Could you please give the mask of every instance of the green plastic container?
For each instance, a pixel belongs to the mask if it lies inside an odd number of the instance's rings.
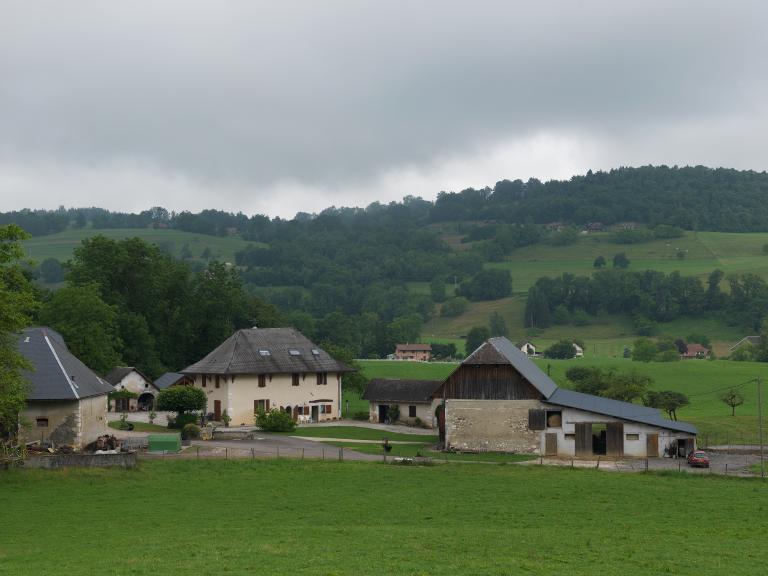
[[[148,450],[151,452],[178,452],[181,448],[181,439],[179,434],[150,434],[148,437]]]

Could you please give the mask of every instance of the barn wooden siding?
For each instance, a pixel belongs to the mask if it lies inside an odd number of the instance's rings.
[[[510,365],[493,364],[485,365],[463,364],[448,378],[441,389],[435,395],[449,399],[507,400],[540,400],[544,397]]]

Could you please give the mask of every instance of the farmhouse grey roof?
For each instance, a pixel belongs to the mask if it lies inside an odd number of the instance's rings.
[[[17,341],[18,350],[29,362],[33,367],[33,371],[24,371],[24,376],[31,384],[31,388],[27,396],[27,400],[75,400],[95,396],[104,395],[114,390],[112,386],[100,378],[68,350],[63,338],[58,332],[46,327],[35,327],[22,330]]]
[[[184,374],[172,372],[167,372],[158,378],[154,383],[155,387],[161,390],[169,387],[175,384],[184,378]]]
[[[136,372],[148,383],[152,384],[152,380],[135,367],[119,366],[111,371],[103,378],[108,382],[114,386],[120,383],[126,376],[132,372]]]
[[[531,360],[505,337],[496,337],[488,340],[464,360],[463,364],[504,364],[509,363],[532,385],[541,393],[547,403],[586,411],[651,425],[667,429],[681,431],[695,434],[698,430],[692,424],[665,419],[657,409],[577,392],[559,387]],[[487,355],[487,346],[489,346],[499,354]]]
[[[431,402],[433,395],[436,391],[443,383],[444,381],[426,380],[371,379],[362,397],[365,400],[381,402],[403,402],[426,403]]]
[[[500,360],[492,363],[510,364],[546,398],[552,395],[558,388],[555,382],[535,365],[527,355],[517,348],[506,337],[495,337],[488,340],[463,361],[463,364],[488,364],[488,360],[482,359],[484,346],[489,345],[500,355]]]
[[[260,329],[240,329],[201,360],[182,370],[182,374],[271,374],[333,372],[350,372],[354,370],[337,360],[318,347],[297,330],[290,328],[270,328]]]

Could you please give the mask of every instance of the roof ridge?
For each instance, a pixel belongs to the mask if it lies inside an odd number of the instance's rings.
[[[235,332],[233,345],[230,357],[225,373],[229,373],[232,364],[234,360],[236,347],[240,336],[243,330],[241,328]]]
[[[72,391],[75,397],[79,401],[80,397],[75,387],[66,371],[47,334],[44,331],[44,338],[56,361]]]

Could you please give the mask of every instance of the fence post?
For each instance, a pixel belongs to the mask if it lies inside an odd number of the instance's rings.
[[[645,460],[645,471],[648,472],[649,468],[649,460],[647,457]]]
[[[343,447],[340,447],[339,452],[339,461],[343,461]]]
[[[680,473],[681,469],[681,466],[682,462],[680,458],[678,458],[678,470]]]
[[[252,461],[253,460],[255,459],[255,453],[254,448],[251,448]]]
[[[571,468],[574,468],[574,460],[572,457],[571,462]]]
[[[596,469],[599,469],[600,465],[600,457],[598,456],[596,467]]]
[[[540,465],[543,465],[543,456],[540,456]]]
[[[325,458],[325,451],[323,447],[322,452],[322,459],[324,462]]]
[[[304,460],[305,450],[304,448],[301,448],[301,458],[302,462]]]
[[[200,454],[199,446],[196,446],[196,457],[198,461],[199,459],[199,452]]]
[[[725,475],[728,475],[728,464],[726,461],[725,468]]]
[[[225,447],[225,460],[228,460],[228,449],[229,448]]]
[[[279,460],[280,456],[280,447],[281,446],[277,445],[277,451],[276,456]]]

